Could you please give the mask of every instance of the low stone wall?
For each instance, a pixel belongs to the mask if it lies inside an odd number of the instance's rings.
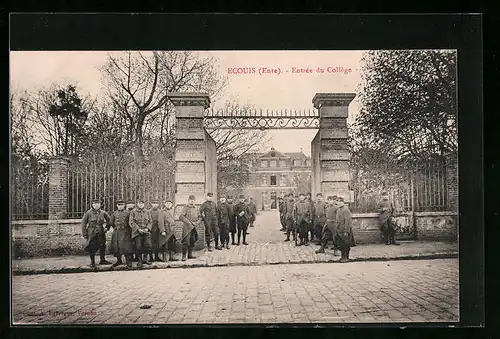
[[[84,254],[83,250],[85,241],[81,234],[80,219],[68,219],[64,220],[46,220],[12,221],[12,246],[13,256],[17,258],[57,256],[66,255]],[[397,239],[402,240],[456,241],[458,237],[457,214],[452,212],[417,212],[413,218],[412,213],[395,215],[397,222],[401,229],[397,235]],[[361,213],[353,215],[353,228],[357,244],[378,243],[383,241],[379,226],[377,213]],[[204,230],[201,225],[197,227],[199,234],[199,239],[196,245],[196,249],[204,248]],[[175,231],[177,239],[181,239],[182,227],[181,221],[176,221]],[[109,242],[113,231],[109,231],[107,235],[108,243],[107,249],[109,252]]]

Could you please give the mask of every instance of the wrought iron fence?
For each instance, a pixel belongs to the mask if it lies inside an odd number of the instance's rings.
[[[97,198],[101,200],[102,208],[109,212],[115,210],[117,199],[131,200],[135,202],[137,198],[143,198],[147,204],[153,199],[158,199],[162,201],[166,199],[174,199],[175,189],[174,173],[173,169],[168,167],[160,169],[156,168],[150,168],[137,171],[127,168],[114,167],[103,170],[95,170],[86,166],[79,165],[77,166],[70,166],[68,173],[68,209],[67,214],[68,218],[81,218],[86,210],[90,208],[92,198]]]
[[[444,161],[439,159],[421,164],[408,171],[400,171],[391,174],[399,180],[391,185],[386,183],[381,184],[368,190],[359,189],[360,185],[360,179],[352,184],[359,190],[355,190],[355,200],[351,207],[354,212],[376,212],[382,191],[386,191],[398,212],[413,211],[417,212],[432,211],[443,211],[449,209],[447,183],[447,169]]]
[[[11,214],[13,220],[29,220],[48,219],[48,202],[49,196],[48,173],[48,166],[45,164],[38,163],[25,166],[11,164]]]

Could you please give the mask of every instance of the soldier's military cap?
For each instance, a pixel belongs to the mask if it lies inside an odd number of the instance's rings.
[[[228,195],[230,196],[227,196],[227,199],[233,199],[232,196]]]
[[[132,200],[128,200],[127,203],[128,204],[134,204],[136,203]]]
[[[330,200],[334,200],[335,198],[335,196],[328,196],[327,199]]]
[[[122,199],[118,199],[116,202],[116,204],[125,204],[124,200]]]
[[[168,200],[165,200],[165,203],[169,202],[172,203],[174,202],[170,199],[166,199]]]
[[[385,191],[381,193],[382,196],[386,196],[389,194]]]
[[[207,194],[208,197],[213,197],[213,193],[210,192],[208,193]]]
[[[94,203],[100,203],[100,199],[96,198],[94,198],[94,200],[93,198],[91,202]]]
[[[239,197],[240,199],[244,199],[245,198],[244,195],[240,195]]]
[[[342,197],[337,197],[337,200],[343,202],[344,200],[344,198]]]
[[[305,196],[305,194],[304,193],[300,193],[299,196]]]
[[[140,198],[138,198],[137,201],[137,203],[141,203],[140,202],[144,203],[145,202],[144,199]]]
[[[195,200],[195,195],[189,195],[188,199],[191,200]]]
[[[159,203],[159,199],[152,199],[152,201],[150,202],[155,203]]]
[[[321,196],[322,197],[323,196],[322,193],[317,193],[316,196]]]
[[[331,197],[334,199],[338,199],[338,196],[334,195]]]

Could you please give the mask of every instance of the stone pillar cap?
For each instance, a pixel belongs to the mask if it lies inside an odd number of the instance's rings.
[[[354,93],[316,93],[312,100],[312,102],[315,108],[318,108],[322,106],[347,106],[355,98],[356,94]]]
[[[209,108],[211,101],[208,93],[186,92],[171,92],[167,94],[169,99],[175,106],[202,106],[205,108]]]

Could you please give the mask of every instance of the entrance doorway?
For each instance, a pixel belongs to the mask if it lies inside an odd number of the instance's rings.
[[[277,192],[273,191],[271,193],[271,209],[276,209],[277,207],[277,198],[276,193]]]

